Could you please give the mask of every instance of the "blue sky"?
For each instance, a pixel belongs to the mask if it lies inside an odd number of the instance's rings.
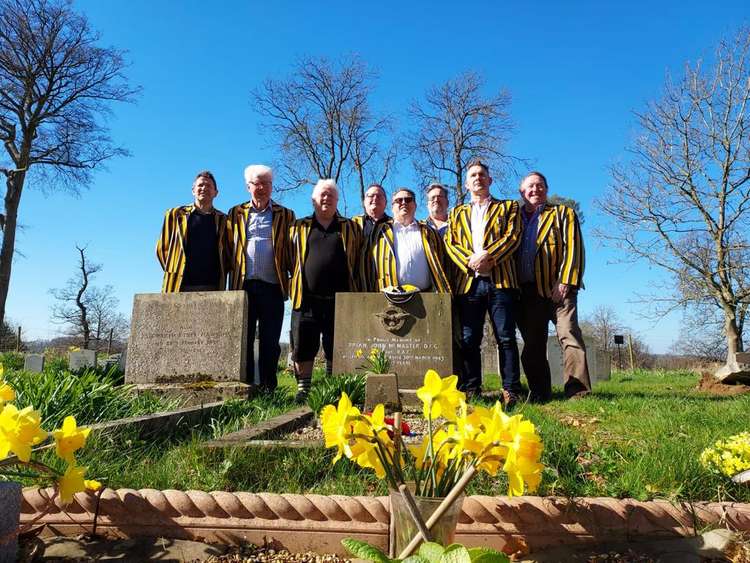
[[[602,220],[592,204],[609,183],[608,166],[626,156],[624,150],[635,133],[632,112],[659,96],[667,71],[679,76],[685,62],[709,55],[719,39],[734,32],[750,13],[747,2],[719,2],[710,7],[704,2],[480,2],[460,5],[454,2],[178,2],[77,0],[74,4],[101,34],[103,44],[128,50],[130,82],[144,88],[136,104],[116,106],[110,123],[113,139],[132,152],[132,157],[112,161],[78,197],[27,185],[20,207],[19,255],[14,262],[7,313],[29,339],[54,337],[60,329],[49,322],[50,288],[62,286],[75,269],[75,244],[88,244],[90,257],[104,266],[95,283],[114,285],[123,312],[129,316],[133,294],[159,291],[162,276],[153,251],[165,208],[190,202],[190,184],[196,171],[207,167],[215,173],[221,190],[215,206],[224,210],[247,199],[241,172],[246,164],[273,161],[274,151],[260,133],[248,93],[265,78],[286,76],[300,55],[336,57],[354,52],[380,73],[371,106],[395,115],[403,128],[408,101],[421,97],[426,89],[470,69],[484,74],[488,94],[505,86],[512,95],[511,115],[517,127],[509,147],[512,153],[529,159],[548,176],[552,191],[579,200],[586,217],[587,269],[579,309],[584,316],[598,305],[610,305],[657,352],[666,351],[677,336],[680,317],[673,316],[656,323],[638,318],[643,306],[630,303],[662,274],[643,265],[614,264],[616,253],[600,246],[590,233]],[[416,186],[410,163],[404,160],[386,186]],[[310,212],[307,192],[281,199],[301,216]],[[515,194],[515,184],[495,185],[495,193]]]

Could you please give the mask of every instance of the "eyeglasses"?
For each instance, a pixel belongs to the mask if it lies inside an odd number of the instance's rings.
[[[257,187],[258,186],[271,187],[272,185],[272,181],[266,180],[259,180],[255,181],[248,181],[248,184],[251,184]]]
[[[414,202],[414,198],[410,196],[406,197],[398,198],[393,198],[393,204],[408,204]]]

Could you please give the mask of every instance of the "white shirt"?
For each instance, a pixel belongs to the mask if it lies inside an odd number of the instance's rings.
[[[424,248],[419,224],[415,221],[407,226],[403,226],[395,220],[393,226],[394,243],[396,259],[398,282],[401,285],[411,284],[422,290],[428,290],[432,284],[430,272]]]
[[[476,255],[484,250],[485,217],[490,203],[490,198],[487,198],[483,204],[477,203],[472,203],[471,208],[471,226],[473,249],[473,251]]]

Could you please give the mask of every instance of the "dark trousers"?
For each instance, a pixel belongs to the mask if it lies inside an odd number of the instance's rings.
[[[247,382],[252,384],[255,374],[254,363],[254,344],[256,332],[256,322],[258,326],[259,345],[258,362],[260,386],[268,390],[274,390],[277,386],[277,371],[280,352],[279,344],[284,314],[284,298],[279,285],[257,280],[245,280],[243,287],[247,294],[248,298],[247,362],[246,366]]]
[[[481,347],[485,317],[488,312],[498,347],[503,388],[514,395],[518,395],[521,391],[518,349],[515,334],[515,310],[518,297],[517,289],[497,289],[489,278],[477,278],[468,293],[457,297],[459,316],[461,327],[461,349],[463,364],[460,386],[463,391],[472,394],[480,392],[482,380]]]
[[[327,366],[332,365],[334,337],[335,315],[335,301],[333,297],[316,297],[307,295],[303,297],[300,310],[292,311],[291,321],[292,357],[295,362],[302,362],[314,360],[320,348],[321,334],[324,353],[327,362]]]

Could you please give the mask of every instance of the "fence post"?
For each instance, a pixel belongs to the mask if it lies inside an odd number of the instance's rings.
[[[107,355],[109,356],[111,353],[112,344],[113,336],[113,328],[110,328],[108,340]]]
[[[21,327],[20,324],[17,328],[16,348],[16,352],[20,352],[21,344]]]

